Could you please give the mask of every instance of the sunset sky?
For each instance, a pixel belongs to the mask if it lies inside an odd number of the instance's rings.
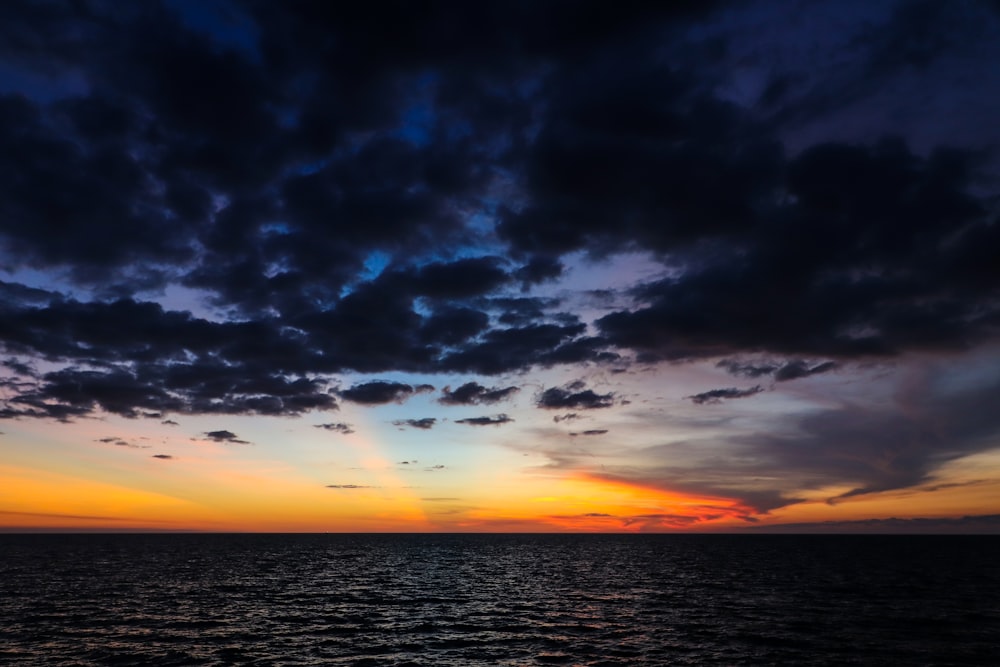
[[[0,3],[0,531],[727,531],[1000,532],[1000,30],[1000,4],[983,1],[670,2],[650,11],[630,2],[336,2],[211,0],[122,2],[84,1]]]

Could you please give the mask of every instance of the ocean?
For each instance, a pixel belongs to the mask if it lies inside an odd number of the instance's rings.
[[[48,534],[0,536],[0,665],[385,665],[390,666],[547,665],[1000,665],[1000,536],[662,535],[503,535]]]

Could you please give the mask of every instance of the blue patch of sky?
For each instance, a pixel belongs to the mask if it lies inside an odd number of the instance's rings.
[[[363,268],[360,274],[360,279],[363,281],[371,280],[378,277],[389,264],[392,258],[390,254],[380,250],[375,250],[368,255],[363,264]]]
[[[66,298],[76,298],[78,295],[72,291],[65,291],[66,281],[55,275],[50,271],[43,271],[22,267],[5,266],[0,268],[4,281],[15,283],[31,288],[57,293]],[[1,256],[0,261],[4,261]]]

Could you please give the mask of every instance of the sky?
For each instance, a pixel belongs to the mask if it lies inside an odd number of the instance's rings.
[[[1,3],[0,13],[0,531],[523,532],[1000,532],[1000,69],[1000,4],[983,0],[675,2],[381,2],[158,0],[129,3],[84,0]]]

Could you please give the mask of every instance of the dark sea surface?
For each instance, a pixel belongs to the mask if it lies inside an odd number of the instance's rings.
[[[0,665],[740,665],[1000,665],[1000,537],[952,536],[620,535],[0,535]]]

